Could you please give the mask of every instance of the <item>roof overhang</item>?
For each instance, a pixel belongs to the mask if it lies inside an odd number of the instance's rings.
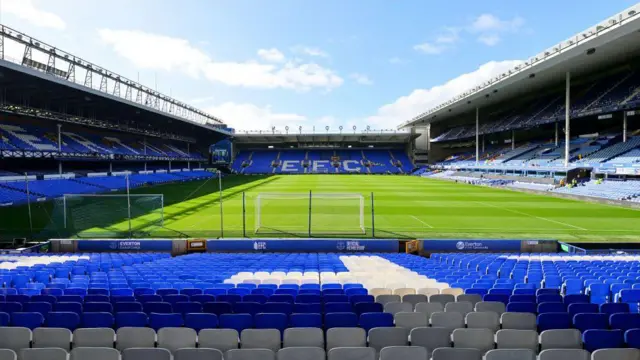
[[[419,134],[413,134],[409,132],[399,131],[400,132],[378,133],[361,133],[351,134],[347,133],[303,134],[254,133],[244,134],[235,134],[233,138],[235,143],[242,144],[283,144],[316,143],[353,143],[372,144],[376,143],[395,144],[404,144],[419,136]]]
[[[533,57],[512,69],[483,84],[398,126],[399,129],[415,126],[420,126],[443,121],[488,106],[503,102],[526,93],[530,94],[536,90],[564,81],[567,72],[571,73],[572,77],[578,77],[608,65],[619,63],[640,53],[640,3],[616,15],[593,27],[572,37]]]

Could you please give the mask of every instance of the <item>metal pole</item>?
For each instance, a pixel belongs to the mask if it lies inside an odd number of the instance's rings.
[[[431,124],[428,124],[427,127],[427,151],[430,151],[431,145],[430,137],[431,133]]]
[[[164,194],[159,195],[161,196],[161,226],[164,226]]]
[[[310,189],[309,194],[309,200],[308,219],[308,236],[311,237],[311,231],[312,209],[312,192]]]
[[[570,72],[566,72],[566,80],[565,89],[566,93],[565,104],[565,156],[564,163],[565,167],[569,167],[569,161],[570,139],[570,104],[571,106],[570,97],[570,91],[571,77]]]
[[[31,238],[33,238],[33,230],[32,213],[31,208],[30,193],[29,186],[28,175],[29,174],[25,173],[25,183],[27,199],[28,211],[29,222],[30,234]]]
[[[127,201],[128,215],[129,235],[130,239],[132,236],[131,213],[130,191],[129,175],[130,174],[126,174],[125,178],[126,180],[126,189]]]
[[[224,237],[223,224],[223,213],[222,192],[222,174],[220,170],[218,170],[219,188],[219,193],[220,213],[220,238]]]
[[[559,138],[558,123],[556,120],[555,125],[555,146],[558,146],[559,140]]]
[[[374,195],[372,191],[371,194],[371,212],[372,230],[372,238],[375,238],[375,219],[374,200]]]
[[[476,142],[475,140],[476,150],[476,165],[480,164],[479,163],[479,109],[477,106],[476,111],[476,127],[475,134]]]
[[[516,131],[512,130],[511,139],[511,149],[514,150],[515,148],[515,132]]]
[[[57,125],[58,133],[57,132],[58,140],[58,151],[61,152],[62,143],[61,136],[61,129],[62,125],[60,124]]]
[[[627,142],[627,113],[625,110],[623,113],[623,142]]]
[[[66,195],[63,195],[63,224],[65,230],[67,227],[67,210]]]
[[[243,232],[243,237],[247,238],[246,237],[246,195],[244,191],[242,194],[242,212]]]

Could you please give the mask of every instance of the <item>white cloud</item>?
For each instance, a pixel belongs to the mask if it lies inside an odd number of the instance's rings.
[[[494,35],[483,35],[479,36],[477,40],[482,43],[488,46],[494,46],[498,44],[501,40],[501,39],[498,35],[492,34]]]
[[[297,53],[302,54],[309,55],[307,56],[317,57],[328,58],[329,54],[326,52],[316,47],[301,46],[297,46],[292,49],[292,50]]]
[[[436,37],[435,42],[441,44],[452,44],[457,42],[461,39],[459,34],[461,30],[460,28],[452,27],[448,27],[444,29],[443,33],[440,34]]]
[[[281,62],[285,60],[285,56],[282,52],[275,48],[270,48],[272,49],[259,49],[257,53],[259,57],[266,61],[273,62]]]
[[[366,118],[365,123],[374,127],[387,127],[391,124],[397,125],[433,108],[474,87],[500,74],[513,68],[523,62],[519,60],[507,60],[498,62],[494,61],[483,64],[479,68],[472,72],[461,75],[443,84],[426,89],[416,89],[408,95],[399,98],[393,102],[380,107],[375,115]]]
[[[403,64],[407,62],[407,61],[401,58],[397,57],[393,57],[388,60],[390,64]]]
[[[414,50],[422,52],[426,54],[433,55],[441,54],[445,49],[444,47],[432,44],[428,42],[424,42],[426,43],[419,44],[414,46],[413,48]]]
[[[351,75],[350,73],[350,78],[357,82],[358,84],[365,85],[373,85],[373,81],[366,75],[358,73],[352,73]]]
[[[470,26],[469,30],[472,32],[486,33],[487,32],[495,32],[518,31],[524,24],[524,19],[517,16],[511,19],[507,20],[503,20],[492,14],[482,14],[474,20]]]
[[[188,40],[143,32],[135,30],[122,30],[100,29],[98,33],[102,41],[113,48],[118,55],[130,61],[138,68],[157,70],[182,72],[194,78],[205,78],[212,82],[219,82],[227,85],[266,89],[281,88],[305,91],[315,88],[333,89],[342,85],[343,79],[332,70],[313,63],[300,63],[291,61],[280,64],[263,63],[253,60],[242,62],[217,62],[204,52],[191,44]]]
[[[64,30],[66,27],[66,23],[61,17],[54,13],[38,9],[34,4],[32,0],[0,0],[1,2],[0,10],[4,13],[12,15],[17,17],[32,24],[32,25],[60,30]]]

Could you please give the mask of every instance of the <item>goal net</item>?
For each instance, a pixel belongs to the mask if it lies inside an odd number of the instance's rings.
[[[145,232],[164,225],[164,199],[162,194],[132,194],[128,196],[124,194],[119,195],[113,194],[66,194],[56,200],[55,211],[59,214],[55,217],[62,223],[57,226],[64,228],[66,233],[82,237],[93,236],[127,236],[133,231]]]
[[[260,193],[255,200],[255,234],[279,234],[284,235],[288,234],[295,235],[303,234],[316,235],[365,234],[364,213],[364,198],[361,194],[351,193]]]

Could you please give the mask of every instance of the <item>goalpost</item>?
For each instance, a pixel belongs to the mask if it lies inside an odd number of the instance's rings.
[[[353,193],[259,193],[255,199],[255,234],[285,234],[334,235],[365,234],[364,209],[365,203],[364,198],[361,194]]]
[[[164,194],[65,194],[60,198],[56,200],[56,206],[61,212],[62,227],[69,232],[77,234],[82,232],[99,234],[106,232],[115,234],[129,232],[135,227],[144,229],[164,225]]]

